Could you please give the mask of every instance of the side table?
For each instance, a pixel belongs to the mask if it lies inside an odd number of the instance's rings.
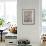
[[[1,34],[1,43],[2,41],[2,34],[3,30],[0,30]]]

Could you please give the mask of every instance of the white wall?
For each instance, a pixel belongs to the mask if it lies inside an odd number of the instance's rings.
[[[18,0],[17,3],[17,21],[18,25],[17,23],[18,27],[18,39],[29,39],[31,43],[40,43],[40,36],[41,32],[40,28],[41,24],[41,8],[42,4],[41,6],[42,2],[41,4],[42,0]],[[35,24],[33,25],[23,25],[22,22],[22,9],[35,9]],[[38,46],[39,46],[39,45],[38,44]]]

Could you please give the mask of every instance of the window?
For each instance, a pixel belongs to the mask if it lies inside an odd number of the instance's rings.
[[[42,0],[42,32],[45,33],[46,31],[46,0]]]
[[[0,2],[0,17],[4,16],[4,2]]]
[[[16,22],[16,25],[18,23],[15,21],[17,21],[17,2],[15,1],[6,1],[6,5],[5,3],[6,9],[6,15],[7,21],[11,22],[11,23],[15,22],[14,23]]]
[[[0,1],[0,17],[4,18],[6,22],[10,22],[16,24],[17,26],[17,0],[12,0],[8,1],[10,0],[6,0],[4,1]]]
[[[46,0],[42,0],[42,20],[46,22]]]

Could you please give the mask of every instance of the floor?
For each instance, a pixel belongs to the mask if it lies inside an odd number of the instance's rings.
[[[32,46],[46,46],[46,44],[38,45],[40,44],[32,44]],[[0,42],[0,46],[5,46],[5,42],[3,41],[4,42]]]
[[[0,46],[5,46],[5,42],[3,41],[4,42],[0,42]]]
[[[0,46],[5,46],[5,42],[0,42]],[[32,46],[42,46],[40,45],[36,44],[32,44]],[[44,46],[46,46],[46,45],[41,45]]]

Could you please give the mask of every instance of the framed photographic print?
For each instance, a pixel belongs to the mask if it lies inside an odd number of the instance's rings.
[[[31,25],[35,24],[35,9],[22,9],[22,24],[25,25]]]

